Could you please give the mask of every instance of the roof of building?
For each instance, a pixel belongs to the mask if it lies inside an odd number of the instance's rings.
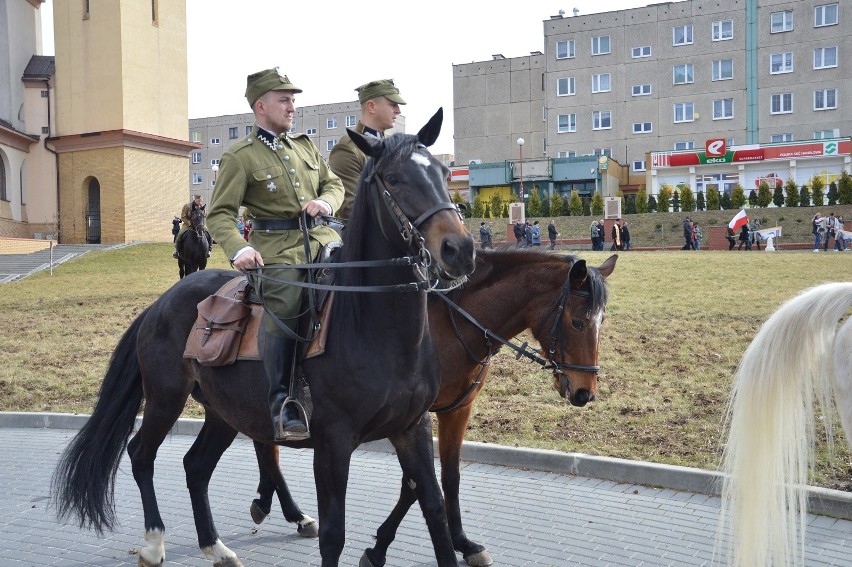
[[[22,80],[26,81],[41,80],[46,80],[51,78],[55,73],[55,56],[33,55],[23,73]]]

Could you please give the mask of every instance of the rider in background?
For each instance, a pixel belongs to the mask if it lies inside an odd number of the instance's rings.
[[[178,251],[180,243],[184,233],[191,228],[191,213],[197,209],[201,209],[206,219],[207,214],[206,206],[201,195],[196,193],[191,201],[183,206],[180,219],[182,224],[180,229],[174,240],[176,249],[173,253],[173,258],[178,258]],[[207,256],[210,257],[212,250],[212,240],[209,233],[205,231],[208,243],[208,252]]]

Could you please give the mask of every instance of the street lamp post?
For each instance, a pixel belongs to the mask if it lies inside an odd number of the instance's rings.
[[[520,180],[519,184],[520,190],[520,197],[522,202],[524,202],[525,196],[523,180],[523,148],[525,141],[523,137],[517,139],[517,143],[519,147],[520,161]]]
[[[215,186],[217,179],[218,175],[219,165],[217,164],[213,164],[211,168],[214,176],[213,184],[215,188]]]

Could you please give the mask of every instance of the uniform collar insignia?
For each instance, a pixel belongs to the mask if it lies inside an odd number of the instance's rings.
[[[270,132],[258,126],[257,131],[257,138],[268,147],[273,151],[277,151],[280,145],[278,138]]]
[[[376,138],[376,139],[380,139],[384,138],[384,133],[378,131],[366,126],[364,126],[364,135],[370,136]]]

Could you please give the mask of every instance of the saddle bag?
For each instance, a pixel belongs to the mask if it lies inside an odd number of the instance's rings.
[[[251,317],[252,307],[240,299],[242,294],[236,293],[237,297],[226,295],[211,295],[197,305],[198,315],[188,342],[193,342],[193,357],[201,364],[207,366],[226,366],[234,363],[240,350],[240,346]]]

